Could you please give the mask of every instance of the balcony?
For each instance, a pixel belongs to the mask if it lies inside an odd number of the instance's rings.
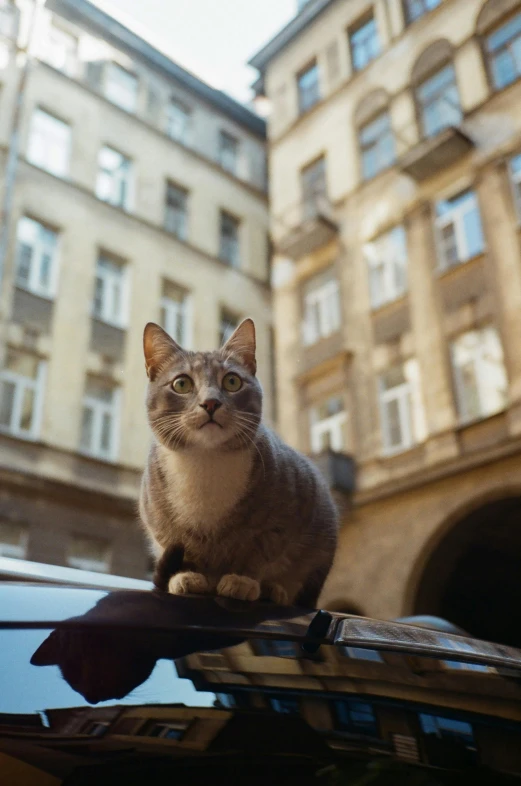
[[[398,163],[402,171],[418,182],[421,182],[449,167],[471,151],[474,144],[461,128],[462,117],[460,108],[449,99],[438,97],[435,102],[421,107],[424,136],[418,139],[416,124],[409,126],[397,133],[398,144],[401,148]]]
[[[356,484],[356,471],[355,462],[352,456],[342,453],[335,452],[331,450],[328,450],[312,456],[312,461],[324,477],[332,490],[350,496],[355,492]]]
[[[280,254],[296,260],[312,253],[326,245],[338,235],[338,225],[334,218],[332,208],[327,196],[321,194],[300,203],[291,209],[282,217],[274,220],[273,232],[276,251]]]

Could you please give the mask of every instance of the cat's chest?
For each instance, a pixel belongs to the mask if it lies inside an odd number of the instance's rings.
[[[167,502],[174,513],[177,526],[212,528],[226,517],[246,493],[251,473],[252,459],[250,452],[240,451],[228,453],[210,453],[202,451],[186,451],[173,453],[165,450],[162,457],[162,463],[165,474]]]

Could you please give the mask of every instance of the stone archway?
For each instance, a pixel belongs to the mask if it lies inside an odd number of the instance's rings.
[[[453,622],[477,637],[521,647],[521,629],[518,623],[521,604],[521,495],[486,503],[459,520],[433,549],[418,583],[414,606],[414,614],[433,614]]]

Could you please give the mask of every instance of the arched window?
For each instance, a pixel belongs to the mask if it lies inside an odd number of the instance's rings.
[[[452,60],[453,52],[451,44],[444,38],[433,43],[423,52],[414,65],[411,80],[414,87],[418,114],[423,136],[428,137],[434,136],[446,128],[459,125],[462,118],[462,113],[455,72]]]
[[[364,179],[370,179],[394,163],[396,156],[395,141],[388,110],[389,98],[385,90],[377,89],[364,98],[356,110],[354,116],[354,121],[358,131],[358,136],[362,162],[362,171]]]
[[[477,32],[483,39],[484,51],[491,83],[495,90],[499,90],[518,80],[521,76],[521,16],[518,0],[488,0],[483,7],[478,17],[476,27]]]

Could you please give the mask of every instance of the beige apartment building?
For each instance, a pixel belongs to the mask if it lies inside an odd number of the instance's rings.
[[[31,52],[19,128],[19,153],[1,294],[1,340],[4,362],[0,374],[0,558],[18,558],[138,577],[146,576],[150,564],[136,520],[136,498],[150,439],[144,408],[145,382],[142,335],[146,321],[157,321],[186,348],[215,349],[243,316],[252,316],[257,324],[259,375],[264,385],[266,418],[271,418],[271,345],[264,121],[243,106],[197,79],[133,32],[85,0],[49,0],[33,19]],[[20,92],[23,50],[31,28],[32,0],[2,1],[0,5],[0,145],[3,193],[9,184],[5,166],[16,128],[15,105]]]
[[[343,525],[337,563],[324,593],[324,603],[384,619],[419,611],[439,614],[484,637],[521,642],[509,622],[508,608],[521,603],[521,263],[521,2],[514,0],[311,0],[301,4],[296,17],[250,61],[260,71],[255,90],[270,101],[269,135],[271,219],[274,248],[273,273],[279,427],[286,440],[308,453],[328,447],[356,457],[357,491]]]

